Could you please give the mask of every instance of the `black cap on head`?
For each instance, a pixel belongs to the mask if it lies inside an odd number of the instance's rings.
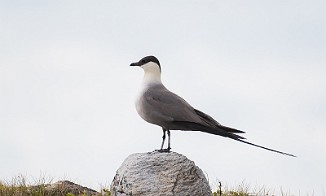
[[[147,56],[143,58],[142,59],[135,63],[130,64],[130,66],[141,66],[149,62],[153,62],[157,64],[158,64],[158,65],[161,70],[160,64],[158,60],[155,56]]]

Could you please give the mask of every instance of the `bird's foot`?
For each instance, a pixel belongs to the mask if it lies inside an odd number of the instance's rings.
[[[170,150],[172,149],[169,147],[165,149],[155,150],[161,153],[167,153],[172,152]]]

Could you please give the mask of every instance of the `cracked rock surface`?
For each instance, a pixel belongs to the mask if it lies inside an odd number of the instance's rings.
[[[207,180],[201,169],[195,165],[195,163],[183,155],[174,152],[166,153],[162,153],[155,151],[154,152],[142,153],[138,153],[128,156],[117,171],[110,188],[111,195],[115,196],[140,195],[156,195],[154,196],[163,195],[180,195],[184,196],[188,195],[203,196],[211,196],[212,193]]]

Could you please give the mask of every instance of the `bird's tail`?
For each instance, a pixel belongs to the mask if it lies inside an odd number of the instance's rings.
[[[204,125],[192,122],[180,121],[173,121],[173,124],[178,127],[179,127],[179,130],[185,130],[200,131],[212,134],[230,138],[237,141],[251,145],[257,147],[274,152],[289,156],[296,157],[295,155],[287,153],[272,149],[249,142],[244,140],[245,138],[239,135],[235,134],[236,133],[244,133],[244,132],[239,130],[220,125],[212,128],[210,127],[204,126]]]
[[[251,145],[257,147],[267,150],[278,153],[285,155],[292,156],[292,157],[296,157],[295,155],[291,154],[276,150],[272,149],[266,147],[251,143],[252,142],[245,141],[241,139],[230,137],[233,139],[237,141]]]
[[[251,145],[257,147],[267,150],[289,156],[296,157],[295,155],[291,154],[276,150],[269,148],[259,145],[243,140],[246,139],[236,134],[228,132],[226,137],[228,137],[237,141]]]
[[[233,130],[233,128],[231,128],[220,125],[220,127],[218,127],[226,132],[224,136],[228,137],[237,141],[251,145],[257,147],[274,152],[289,156],[296,157],[295,155],[291,154],[276,150],[272,149],[259,145],[249,142],[244,140],[245,138],[236,134],[234,134],[235,132],[231,130]],[[211,133],[216,134],[216,132],[212,132],[208,131],[208,133]],[[241,131],[240,133],[245,133]],[[238,129],[234,129],[235,130],[237,130]]]
[[[207,133],[216,134],[214,135],[219,135],[230,138],[237,141],[251,145],[257,147],[267,150],[285,155],[292,156],[292,157],[296,157],[295,155],[287,153],[269,148],[259,145],[243,140],[247,138],[245,138],[234,133],[235,132],[231,130],[233,129],[228,127],[222,126],[218,127],[220,128],[211,129],[207,128],[208,129],[202,129],[200,130]],[[245,133],[243,132],[241,131],[241,133]],[[236,130],[235,128],[234,130]]]

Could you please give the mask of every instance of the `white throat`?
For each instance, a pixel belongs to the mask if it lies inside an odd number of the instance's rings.
[[[149,63],[142,65],[141,68],[143,68],[144,72],[144,75],[142,80],[141,87],[135,101],[137,111],[142,117],[142,106],[143,94],[150,88],[156,85],[163,85],[161,81],[161,72],[159,67],[156,63],[150,62]]]
[[[143,68],[144,72],[144,75],[142,83],[147,86],[149,85],[162,83],[161,80],[161,71],[159,67],[156,63],[150,62],[149,63],[142,65],[141,68]]]

